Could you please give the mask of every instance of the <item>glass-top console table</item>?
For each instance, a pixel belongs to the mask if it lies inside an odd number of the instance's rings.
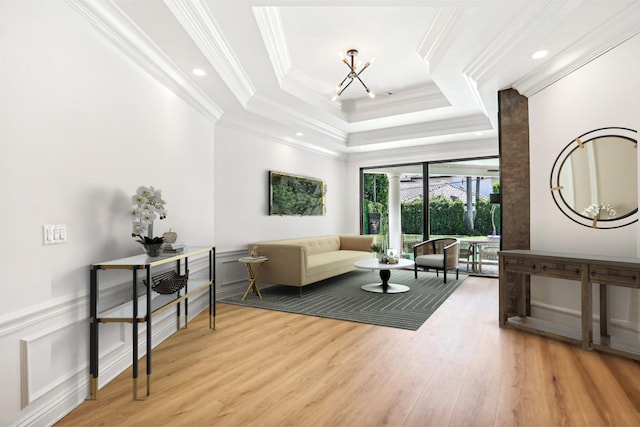
[[[166,254],[156,257],[150,257],[144,254],[89,265],[90,268],[90,399],[97,399],[99,368],[99,323],[124,322],[132,324],[132,360],[133,400],[138,400],[137,384],[138,372],[138,323],[146,323],[146,396],[150,395],[150,379],[152,363],[152,325],[151,318],[156,314],[171,306],[176,306],[177,328],[180,329],[181,312],[180,303],[184,301],[184,324],[186,329],[188,321],[188,298],[208,287],[209,327],[215,329],[216,308],[215,303],[215,248],[210,246],[188,247],[180,254]],[[132,274],[132,293],[129,301],[103,311],[99,310],[99,273],[103,270],[130,270]],[[154,278],[152,270],[164,271],[174,263],[176,276],[184,275],[188,270],[189,257],[208,257],[208,279],[188,279],[184,287],[171,294],[159,294],[150,289]],[[139,270],[147,285],[143,290],[138,288]]]

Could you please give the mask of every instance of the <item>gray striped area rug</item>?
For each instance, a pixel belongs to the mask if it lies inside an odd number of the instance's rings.
[[[445,285],[442,272],[438,278],[434,272],[418,272],[418,279],[414,279],[414,272],[407,270],[392,270],[390,282],[409,286],[410,290],[406,293],[390,294],[371,293],[360,289],[362,285],[381,282],[378,271],[357,270],[303,287],[301,299],[298,295],[298,288],[287,286],[272,286],[261,290],[263,297],[262,301],[251,291],[244,302],[241,295],[225,298],[218,302],[306,315],[336,319],[411,330],[417,330],[462,282],[467,277],[461,274],[458,281],[454,274],[449,273]]]

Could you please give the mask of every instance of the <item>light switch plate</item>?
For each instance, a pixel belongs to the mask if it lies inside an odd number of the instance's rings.
[[[57,224],[53,225],[49,224],[45,224],[43,227],[43,245],[47,245],[58,244],[67,242],[67,228],[66,224]]]

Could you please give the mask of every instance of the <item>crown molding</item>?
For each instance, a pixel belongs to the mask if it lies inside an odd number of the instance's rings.
[[[367,98],[346,101],[342,103],[342,109],[346,116],[347,122],[352,123],[380,118],[430,110],[452,106],[450,103],[435,83],[431,83],[422,87],[416,89],[391,96],[379,95],[374,100]]]
[[[245,107],[249,101],[255,94],[255,89],[220,30],[218,25],[209,10],[201,0],[164,0],[165,4],[218,73],[240,103]]]
[[[280,132],[265,126],[255,126],[255,124],[245,120],[241,121],[232,119],[225,119],[219,122],[217,126],[219,127],[265,139],[275,143],[281,144],[333,158],[346,159],[346,154],[342,152],[325,148],[318,145],[290,138],[283,138]]]
[[[476,114],[459,117],[406,125],[376,130],[353,133],[349,136],[347,145],[351,147],[364,146],[374,144],[408,140],[414,140],[418,141],[422,139],[442,136],[446,136],[472,132],[492,130],[490,121],[486,115],[482,114]]]
[[[423,59],[427,66],[429,72],[437,67],[440,61],[452,45],[457,36],[454,30],[457,26],[463,13],[463,9],[457,8],[440,8],[431,26],[427,32],[416,53]]]
[[[593,31],[567,48],[527,75],[515,82],[512,86],[522,95],[530,97],[577,70],[624,42],[640,34],[640,28],[637,24],[637,16],[640,16],[640,3],[634,2],[622,10],[618,14],[602,24],[598,31]],[[568,57],[575,58],[568,63],[563,58]]]
[[[350,163],[375,165],[384,164],[396,164],[422,162],[436,160],[438,161],[464,158],[498,156],[499,154],[499,146],[497,138],[481,138],[479,139],[465,139],[453,141],[435,142],[428,145],[428,149],[426,149],[424,144],[420,145],[400,148],[395,148],[365,152],[355,152],[348,154],[347,158]]]
[[[69,5],[103,34],[120,50],[162,84],[215,124],[223,114],[223,110],[214,103],[197,85],[193,84],[188,76],[156,45],[151,41],[141,29],[131,22],[129,18],[110,0],[96,2],[83,0],[65,0]]]
[[[531,2],[523,5],[524,9],[501,34],[500,33],[487,48],[478,54],[477,58],[462,72],[467,76],[476,81],[478,85],[482,85],[484,81],[492,70],[500,64],[500,62],[508,52],[512,51],[518,44],[532,33],[543,27],[545,22],[551,20],[564,8],[570,8],[575,7],[571,4],[566,2]]]
[[[291,62],[280,16],[279,9],[275,7],[255,7],[253,10],[256,21],[277,79],[282,88],[284,78],[291,68]]]
[[[312,89],[307,85],[303,83],[301,78],[298,77],[298,72],[293,68],[287,75],[283,76],[281,83],[281,89],[291,95],[341,120],[347,121],[347,117],[342,111],[339,103],[333,101],[329,98]]]
[[[253,112],[262,116],[271,118],[281,123],[287,123],[295,127],[303,126],[328,137],[336,142],[343,144],[347,142],[348,133],[313,118],[308,115],[302,113],[298,110],[278,104],[260,96],[255,96],[252,100],[248,109]]]

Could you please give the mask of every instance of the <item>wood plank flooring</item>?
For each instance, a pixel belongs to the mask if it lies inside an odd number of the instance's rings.
[[[599,352],[586,352],[577,347],[525,333],[498,327],[497,279],[469,277],[417,332],[409,331],[222,304],[218,304],[217,331],[208,330],[207,315],[199,315],[189,326],[162,343],[154,352],[151,396],[145,401],[133,401],[130,369],[99,391],[98,400],[85,402],[57,424],[61,426],[159,426],[384,426],[640,426],[640,363]],[[143,377],[139,381],[142,393],[145,381]]]

